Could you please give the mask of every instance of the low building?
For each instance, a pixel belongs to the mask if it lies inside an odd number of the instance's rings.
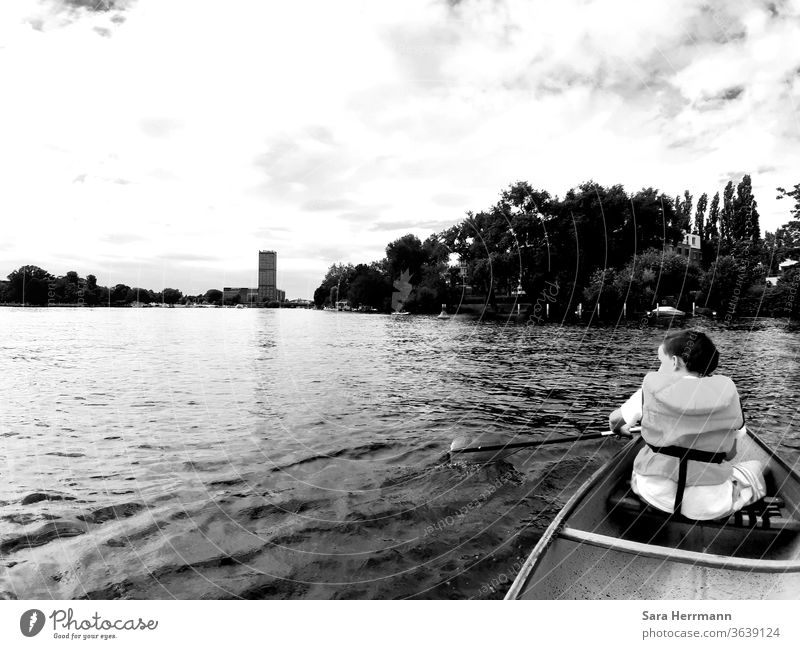
[[[226,303],[235,302],[240,304],[253,305],[258,303],[259,293],[257,288],[236,287],[225,287],[223,290],[223,302]],[[238,302],[236,299],[238,295]]]
[[[701,240],[698,234],[685,234],[682,241],[676,245],[666,245],[667,251],[686,256],[689,261],[699,265],[702,260]]]
[[[795,267],[798,263],[798,261],[790,259],[787,259],[778,265],[779,273],[777,276],[766,277],[766,281],[767,285],[776,286],[778,282],[781,277],[786,271],[791,269]]]
[[[314,308],[315,304],[312,300],[308,300],[297,298],[295,299],[286,301],[282,304],[285,306],[295,308]]]
[[[228,303],[232,301],[237,301],[237,297],[239,303],[246,303],[248,288],[232,287],[223,287],[223,303]]]

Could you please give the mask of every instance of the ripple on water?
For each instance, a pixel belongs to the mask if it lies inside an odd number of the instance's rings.
[[[606,426],[607,414],[640,385],[643,374],[657,365],[655,351],[665,330],[529,327],[411,318],[402,323],[380,316],[280,310],[26,310],[2,309],[0,326],[16,347],[5,352],[10,370],[0,374],[0,436],[10,478],[0,485],[0,550],[4,567],[0,591],[25,598],[76,597],[196,598],[205,597],[459,597],[501,597],[503,588],[492,586],[525,557],[569,495],[618,448],[614,443],[548,447],[514,454],[507,465],[472,467],[449,464],[445,453],[454,437],[486,433],[530,439]],[[800,439],[795,426],[800,380],[800,330],[772,320],[726,329],[707,324],[722,353],[720,371],[736,380],[751,425],[792,463],[800,458]]]

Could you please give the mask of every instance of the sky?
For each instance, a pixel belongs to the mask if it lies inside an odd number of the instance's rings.
[[[631,192],[651,185],[671,195],[721,191],[726,182],[751,173],[764,231],[789,221],[789,201],[776,201],[776,186],[792,187],[800,177],[800,0],[780,2],[455,0],[292,0],[1,0],[0,11],[0,276],[29,262],[60,276],[70,270],[95,274],[102,285],[123,283],[157,290],[169,286],[194,294],[225,286],[256,286],[258,249],[278,252],[278,285],[291,298],[310,298],[331,263],[368,262],[382,258],[387,243],[410,232],[424,239],[495,203],[504,187],[521,179],[559,196],[586,180],[623,185]]]

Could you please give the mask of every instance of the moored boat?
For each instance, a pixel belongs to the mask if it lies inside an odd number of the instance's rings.
[[[559,512],[523,565],[505,599],[795,599],[800,597],[800,476],[750,430],[739,441],[736,462],[757,459],[766,467],[768,497],[723,521],[695,521],[661,512],[643,503],[629,488],[633,461],[644,442],[640,437],[629,442],[614,458],[592,475]]]
[[[649,322],[661,324],[679,324],[683,323],[686,317],[686,312],[680,310],[669,306],[658,306],[645,314]]]

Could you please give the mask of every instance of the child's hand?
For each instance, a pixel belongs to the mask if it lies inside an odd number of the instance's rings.
[[[742,427],[741,429],[737,431],[732,448],[726,455],[726,460],[730,461],[734,459],[737,453],[738,441],[743,438],[746,434],[746,427]]]
[[[620,409],[617,409],[610,414],[609,419],[609,429],[615,433],[620,431],[627,432],[628,427],[623,417]]]

